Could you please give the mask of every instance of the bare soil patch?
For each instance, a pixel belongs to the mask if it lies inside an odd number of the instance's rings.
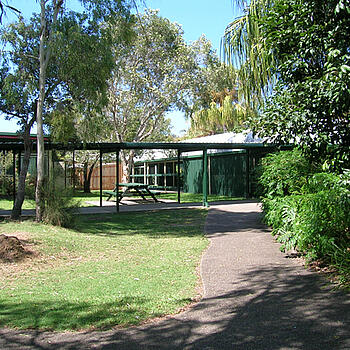
[[[29,250],[21,240],[15,236],[9,236],[2,234],[0,236],[0,262],[17,262],[22,260],[30,256],[34,256],[33,251]]]

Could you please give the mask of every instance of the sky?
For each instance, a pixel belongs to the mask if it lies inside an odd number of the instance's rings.
[[[226,27],[237,16],[231,0],[147,0],[145,2],[148,8],[154,9],[158,9],[160,15],[180,24],[183,28],[185,41],[189,43],[195,41],[203,34],[212,42],[212,46],[216,50],[218,55],[220,55],[220,43]],[[38,1],[32,0],[7,0],[8,4],[20,10],[25,18],[29,18],[33,12],[39,12],[39,6]],[[172,112],[167,115],[172,120],[172,132],[176,135],[181,135],[183,130],[188,129],[188,123],[181,112]],[[15,132],[19,129],[15,121],[6,121],[3,116],[0,116],[0,132]],[[80,7],[77,0],[67,0],[66,3],[68,8],[76,10]],[[14,16],[10,14],[2,20],[4,24],[13,20]],[[140,6],[139,11],[144,10]]]

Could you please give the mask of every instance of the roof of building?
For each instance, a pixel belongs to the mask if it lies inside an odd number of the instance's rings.
[[[239,133],[231,132],[225,133],[206,136],[202,137],[198,137],[190,139],[186,139],[185,142],[192,143],[262,143],[263,139],[256,137],[254,137],[253,133],[251,131],[247,130],[247,131]]]
[[[262,138],[254,137],[251,131],[247,130],[247,131],[239,133],[231,132],[200,137],[189,139],[182,140],[181,143],[211,144],[215,145],[216,144],[250,144],[254,143],[259,144],[263,143]],[[159,160],[168,158],[174,155],[168,150],[150,150],[146,152],[141,156],[137,158],[136,161]],[[239,151],[242,149],[234,149],[236,150],[231,149],[208,149],[209,154],[225,152]],[[191,151],[189,152],[183,152],[182,155],[185,156],[194,156],[201,155],[203,151]]]

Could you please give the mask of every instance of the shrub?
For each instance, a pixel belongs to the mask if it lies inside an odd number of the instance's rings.
[[[263,206],[265,222],[273,228],[272,233],[281,244],[281,250],[296,249],[306,255],[308,261],[317,260],[337,268],[344,283],[350,283],[350,171],[346,171],[340,175],[334,173],[316,172],[319,167],[304,160],[299,150],[283,151],[266,157],[262,162],[259,181],[263,188]]]
[[[346,255],[347,249],[350,242],[350,192],[349,187],[343,176],[334,174],[320,173],[313,176],[310,180],[307,189],[316,192],[304,195],[299,210],[299,215],[300,219],[296,225],[296,231],[302,232],[301,238],[299,244],[300,249],[308,251],[308,255],[312,258],[323,258],[334,264],[336,256],[340,249]]]
[[[271,199],[263,199],[263,209],[265,214],[264,219],[267,224],[273,228],[272,234],[276,237],[277,241],[282,244],[281,249],[282,251],[294,249],[298,248],[299,235],[295,231],[295,225],[298,218],[298,211],[302,198],[299,194],[294,196],[278,197]]]
[[[299,194],[302,192],[302,188],[307,184],[309,177],[321,166],[311,163],[303,157],[301,151],[297,149],[294,149],[290,151],[282,151],[268,155],[262,159],[258,172],[259,176],[259,183],[262,187],[261,194],[264,197],[270,198],[277,197],[281,197],[293,194]]]
[[[44,222],[52,225],[65,227],[69,227],[73,226],[74,222],[74,211],[77,204],[73,199],[73,191],[70,189],[58,189],[53,178],[44,184],[43,191],[43,207],[44,205],[43,220]]]

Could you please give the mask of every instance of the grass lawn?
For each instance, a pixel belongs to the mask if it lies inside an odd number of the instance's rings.
[[[203,195],[201,194],[185,193],[181,193],[181,202],[184,203],[202,202],[203,200]],[[209,202],[233,200],[241,200],[245,198],[241,197],[232,197],[216,195],[208,195],[208,200]],[[177,193],[163,193],[159,195],[158,194],[157,198],[162,199],[170,199],[176,201],[177,201],[178,195]]]
[[[90,193],[84,193],[81,191],[76,191],[74,194],[74,200],[76,203],[77,207],[86,207],[93,206],[93,204],[85,203],[88,201],[99,201],[99,190],[95,190]],[[181,202],[184,203],[202,202],[203,198],[202,194],[185,193],[181,193]],[[231,200],[238,200],[245,199],[242,197],[231,197],[216,195],[208,195],[208,202]],[[9,197],[2,197],[0,200],[0,209],[7,210],[11,210],[13,205],[13,199]],[[162,199],[168,199],[172,200],[177,201],[177,193],[162,193],[156,197]],[[23,204],[22,209],[35,209],[35,200],[25,199]],[[107,197],[103,195],[103,200],[107,200]]]
[[[189,210],[172,210],[143,213],[130,213],[78,216],[75,229],[66,229],[25,221],[19,223],[7,222],[0,222],[0,234],[15,235],[24,240],[39,255],[27,258],[19,263],[0,263],[0,326],[4,327],[50,329],[54,330],[105,329],[118,325],[124,326],[139,323],[148,319],[176,312],[187,305],[198,296],[199,277],[197,271],[202,253],[209,243],[202,233],[207,212],[203,209]]]
[[[79,207],[83,207],[94,206],[91,204],[86,203],[86,201],[98,201],[99,199],[99,191],[92,191],[92,192],[88,194],[81,191],[76,191],[74,194],[74,200],[78,208]],[[0,198],[0,209],[7,210],[11,210],[13,206],[13,198],[8,196],[7,197],[3,196],[1,197]],[[34,209],[35,207],[35,200],[30,199],[26,198],[23,204],[22,209]]]

